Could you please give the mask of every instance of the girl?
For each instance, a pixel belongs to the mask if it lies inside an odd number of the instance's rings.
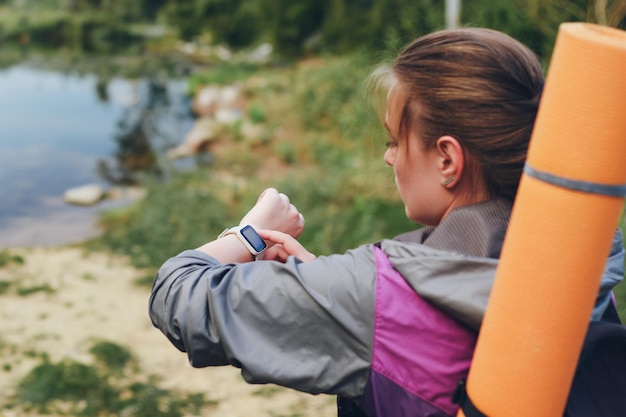
[[[454,416],[458,407],[450,401],[457,382],[467,376],[477,335],[489,295],[514,198],[519,183],[543,85],[542,70],[534,54],[509,36],[487,29],[444,30],[421,37],[404,48],[382,78],[388,90],[385,124],[390,136],[383,159],[392,169],[408,218],[427,227],[336,255],[316,258],[296,241],[305,224],[302,216],[285,195],[273,189],[266,190],[239,225],[199,248],[168,259],[157,274],[149,304],[152,321],[179,350],[186,352],[193,367],[232,365],[239,368],[249,383],[273,383],[314,394],[338,394],[339,415],[393,416]],[[600,316],[607,305],[611,287],[623,276],[623,250],[618,232],[594,315]],[[264,260],[254,261],[261,250]]]

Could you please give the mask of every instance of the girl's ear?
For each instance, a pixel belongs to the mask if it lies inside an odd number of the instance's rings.
[[[438,168],[442,179],[441,181],[443,186],[448,189],[454,188],[460,181],[463,174],[465,163],[465,156],[463,150],[463,148],[457,139],[448,135],[444,135],[439,138],[436,143],[436,148],[439,156],[438,163]]]

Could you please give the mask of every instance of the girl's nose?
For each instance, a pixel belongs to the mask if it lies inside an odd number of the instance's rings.
[[[392,166],[395,160],[395,149],[392,149],[392,147],[388,147],[385,152],[384,155],[384,160],[387,165]]]

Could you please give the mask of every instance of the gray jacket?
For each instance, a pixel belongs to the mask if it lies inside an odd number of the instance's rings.
[[[365,245],[340,255],[322,256],[311,262],[303,263],[292,256],[286,263],[270,261],[222,265],[215,259],[199,251],[186,251],[164,263],[156,277],[150,299],[150,316],[153,322],[180,351],[187,352],[191,365],[198,367],[230,364],[241,369],[244,379],[251,383],[273,383],[311,393],[330,393],[354,398],[362,396],[368,377],[372,360],[377,275],[372,245]],[[485,310],[510,212],[510,204],[503,200],[493,200],[454,210],[437,228],[424,228],[378,244],[393,266],[419,295],[472,329],[478,330]],[[610,290],[623,276],[623,248],[618,230],[614,247],[599,296],[598,311],[606,306]]]

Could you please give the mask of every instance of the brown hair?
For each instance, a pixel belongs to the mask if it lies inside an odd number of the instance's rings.
[[[476,167],[482,175],[492,197],[501,196],[513,199],[517,191],[537,110],[543,84],[542,69],[537,57],[527,48],[509,36],[489,29],[466,28],[435,32],[417,39],[402,49],[391,67],[391,74],[408,98],[404,105],[399,130],[402,137],[406,137],[409,129],[417,131],[427,146],[433,146],[439,137],[446,135],[454,136],[470,156],[469,162],[476,162],[478,166],[470,169],[470,182]]]

